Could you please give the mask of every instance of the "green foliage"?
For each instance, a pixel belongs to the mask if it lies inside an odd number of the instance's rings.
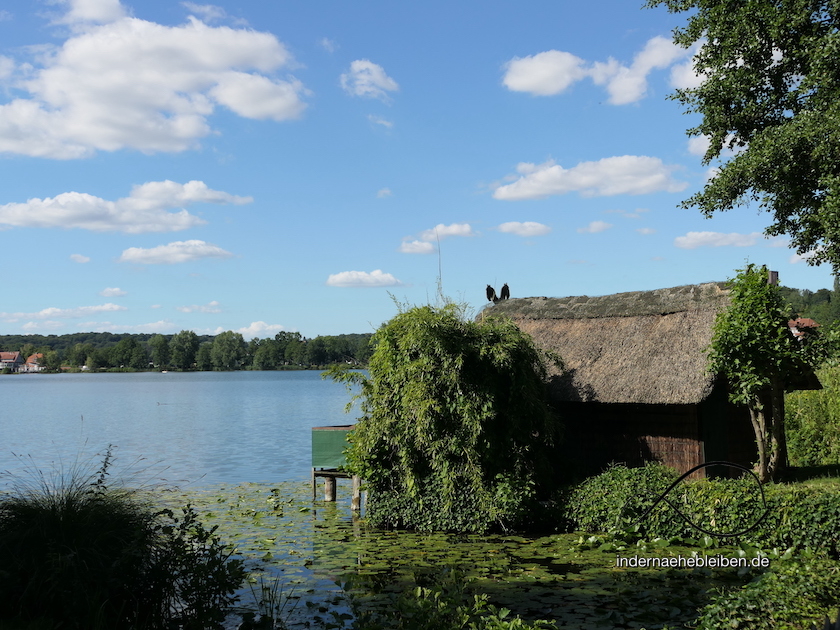
[[[106,483],[111,461],[110,449],[99,469],[92,473],[78,467],[56,480],[37,473],[33,480],[19,480],[12,492],[0,496],[0,593],[0,619],[36,620],[50,627],[60,622],[62,628],[178,628],[200,630],[222,627],[225,608],[234,602],[233,593],[245,577],[240,560],[231,560],[229,552],[214,535],[214,530],[206,530],[188,505],[177,518],[172,511],[156,512],[131,490],[109,487]]]
[[[828,610],[834,610],[837,605],[837,594],[840,590],[840,573],[835,563],[812,560],[797,560],[784,563],[761,575],[740,589],[715,591],[711,602],[701,611],[696,628],[700,630],[717,630],[721,628],[738,627],[754,630],[801,630],[806,622],[822,618]]]
[[[794,392],[788,395],[786,401],[786,423],[789,453],[791,464],[797,466],[816,466],[840,464],[840,366],[824,366],[817,374],[822,386],[823,390]]]
[[[393,596],[391,609],[383,613],[361,612],[356,608],[357,619],[353,626],[355,630],[531,630],[555,628],[556,624],[544,621],[527,622],[516,616],[512,616],[510,610],[494,606],[488,602],[488,596],[482,593],[470,595],[467,589],[468,584],[461,575],[452,571],[441,571],[429,587],[419,586],[411,592]]]
[[[212,363],[215,369],[226,371],[235,370],[239,368],[241,363],[245,356],[245,352],[246,346],[242,334],[237,332],[229,331],[225,331],[215,337],[210,352]]]
[[[689,130],[689,135],[707,135],[711,141],[703,162],[709,163],[729,149],[737,149],[702,190],[683,203],[684,207],[697,206],[706,216],[755,200],[774,215],[774,221],[765,232],[770,235],[788,235],[798,254],[811,253],[809,264],[831,263],[836,273],[840,268],[840,223],[836,220],[840,206],[840,109],[837,102],[840,83],[840,50],[837,27],[838,7],[832,0],[649,0],[648,6],[665,5],[671,12],[690,12],[687,26],[675,32],[674,42],[686,48],[700,44],[694,58],[694,71],[705,78],[698,87],[678,90],[675,96],[691,112],[703,115],[700,124]]]
[[[788,307],[777,286],[768,284],[766,268],[756,269],[750,264],[730,282],[731,306],[716,317],[713,337],[709,351],[709,370],[726,378],[730,386],[730,400],[735,404],[750,405],[758,393],[771,387],[775,381],[809,369],[808,355],[790,333],[787,324]]]
[[[169,345],[172,365],[182,370],[191,369],[194,363],[199,344],[199,340],[197,336],[193,331],[187,330],[182,330],[171,338]]]
[[[714,479],[686,480],[669,493],[668,500],[695,524],[720,534],[739,532],[758,522],[755,529],[735,539],[727,538],[727,542],[756,544],[765,549],[809,549],[822,554],[836,554],[840,549],[840,485],[773,484],[763,487],[768,509],[764,505],[754,479],[747,477],[742,479]],[[629,469],[622,466],[616,466],[569,489],[560,510],[560,516],[569,530],[582,530],[590,532],[606,532],[616,529],[624,530],[635,524],[640,524],[640,534],[650,538],[700,540],[706,536],[690,525],[663,502],[639,522],[640,517],[677,476],[662,464],[649,464],[645,468]]]
[[[424,305],[399,313],[374,335],[368,379],[359,373],[332,370],[333,377],[361,384],[362,410],[364,414],[352,434],[348,460],[353,471],[366,479],[369,492],[368,517],[381,526],[438,530],[483,531],[494,526],[507,527],[524,523],[540,493],[540,484],[551,484],[550,450],[558,436],[558,424],[546,403],[544,360],[529,337],[508,320],[486,318],[479,322],[466,320],[457,306],[451,303],[439,308]]]

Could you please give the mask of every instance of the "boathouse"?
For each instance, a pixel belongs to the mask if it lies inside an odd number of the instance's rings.
[[[581,296],[560,298],[537,297],[512,299],[489,306],[481,314],[506,315],[533,337],[537,345],[558,354],[564,362],[563,369],[552,367],[549,378],[550,399],[558,410],[565,427],[560,459],[578,474],[595,474],[612,462],[636,466],[655,459],[683,472],[703,462],[723,460],[751,466],[757,458],[754,434],[747,409],[729,403],[726,382],[707,371],[707,351],[716,315],[730,303],[725,283],[709,283],[649,291],[630,292],[598,297]],[[791,389],[817,389],[821,386],[812,373],[789,385]],[[724,468],[702,469],[700,474],[728,474]]]

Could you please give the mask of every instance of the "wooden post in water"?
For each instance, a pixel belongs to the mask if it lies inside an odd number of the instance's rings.
[[[336,477],[329,475],[331,476],[325,476],[325,502],[336,502],[336,485],[337,487]]]
[[[351,510],[355,512],[359,512],[361,508],[360,477],[357,475],[352,475],[352,489]]]

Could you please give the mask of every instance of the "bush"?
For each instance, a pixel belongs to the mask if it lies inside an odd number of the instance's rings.
[[[828,366],[818,371],[818,377],[823,386],[823,390],[794,392],[786,396],[786,419],[787,435],[790,463],[794,466],[815,466],[840,464],[840,366]]]
[[[550,457],[560,429],[547,404],[543,358],[529,337],[511,321],[487,317],[478,322],[466,320],[458,306],[449,303],[439,308],[424,305],[400,313],[374,334],[368,379],[360,374],[332,370],[333,377],[361,383],[363,416],[352,433],[348,459],[351,470],[366,480],[369,491],[368,518],[376,526],[475,532],[522,525],[529,517],[533,506],[553,481]]]
[[[233,594],[245,578],[241,561],[233,559],[212,531],[204,529],[191,506],[184,507],[179,518],[170,510],[158,512],[142,501],[135,491],[107,487],[105,482],[111,462],[110,448],[99,470],[91,473],[76,466],[66,478],[52,481],[39,473],[35,481],[20,481],[10,494],[0,495],[0,591],[5,595],[0,602],[0,619],[33,620],[46,627],[79,628],[177,628],[201,630],[221,627],[226,607],[235,601]]]
[[[669,492],[667,499],[695,524],[720,534],[740,532],[757,523],[754,529],[739,537],[735,541],[753,542],[763,548],[806,548],[836,555],[840,546],[840,492],[836,485],[769,484],[763,487],[767,505],[766,509],[753,477],[739,479],[709,479],[685,481]],[[643,468],[629,469],[623,466],[616,466],[567,490],[564,498],[560,516],[569,530],[606,531],[615,528],[623,529],[638,523],[645,536],[667,538],[700,538],[704,534],[690,525],[663,501],[641,521],[638,520],[678,475],[674,470],[660,464],[649,464]]]

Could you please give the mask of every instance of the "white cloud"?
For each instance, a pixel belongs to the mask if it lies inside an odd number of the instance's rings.
[[[367,98],[375,98],[386,102],[390,100],[387,92],[399,91],[399,86],[392,78],[387,75],[382,67],[366,59],[352,61],[349,72],[341,75],[340,79],[341,85],[349,94]]]
[[[435,252],[436,248],[434,244],[430,242],[417,240],[410,241],[406,240],[401,243],[399,250],[401,253],[416,254],[431,254]]]
[[[167,212],[172,208],[188,206],[194,203],[224,203],[243,204],[252,202],[251,197],[241,197],[210,189],[201,181],[192,181],[182,184],[167,180],[160,182],[150,182],[134,187],[128,197],[110,201],[85,193],[72,192],[62,193],[53,198],[31,199],[24,203],[11,203],[0,206],[0,225],[47,228],[54,227],[85,229],[98,232],[115,231],[133,233],[178,231],[207,223],[183,209],[178,212]]]
[[[183,328],[168,320],[158,320],[160,321],[134,325],[119,324],[108,321],[100,322],[94,321],[81,323],[79,326],[87,330],[95,332],[136,333],[153,333],[168,334],[176,332]]]
[[[688,150],[689,154],[701,157],[705,155],[709,148],[710,144],[710,137],[706,135],[700,135],[689,138],[688,143]]]
[[[802,262],[806,262],[818,253],[814,250],[801,254],[796,253],[790,256],[789,261],[790,264],[797,264]]]
[[[652,228],[646,227],[642,228],[639,228],[635,231],[643,235],[648,235],[656,233],[656,230]]]
[[[424,231],[420,233],[419,238],[424,241],[433,242],[451,236],[456,236],[469,237],[475,235],[469,223],[454,223],[449,225],[439,224],[433,228]]]
[[[14,61],[10,58],[0,55],[0,79],[5,79],[11,76],[14,70],[15,66]]]
[[[383,188],[377,191],[377,198],[384,198],[392,196],[392,191],[388,188]]]
[[[498,230],[505,233],[509,233],[524,237],[538,236],[547,234],[551,231],[551,227],[537,222],[507,222],[498,226]]]
[[[763,236],[760,232],[754,232],[749,234],[731,233],[723,233],[707,231],[698,232],[693,231],[674,239],[674,246],[685,249],[693,249],[701,247],[714,247],[731,246],[742,247],[755,245]]]
[[[338,45],[335,41],[325,37],[318,42],[327,52],[333,53],[338,49]]]
[[[61,159],[86,157],[96,152],[133,148],[146,153],[183,151],[195,147],[199,139],[212,132],[208,119],[219,104],[246,118],[285,120],[297,118],[306,107],[301,98],[309,92],[294,77],[277,78],[274,73],[292,64],[292,56],[273,34],[224,26],[212,27],[193,17],[182,26],[167,26],[127,16],[119,2],[102,0],[74,0],[64,22],[75,24],[73,34],[51,54],[40,57],[17,87],[28,94],[0,106],[0,152]]]
[[[66,319],[74,319],[84,317],[88,317],[94,314],[105,312],[126,311],[126,307],[110,303],[100,305],[79,307],[66,309],[62,309],[55,307],[50,307],[37,312],[18,312],[14,313],[6,312],[0,312],[0,318],[8,322],[14,322],[22,319],[43,320]]]
[[[121,297],[127,295],[127,292],[117,287],[107,287],[98,294],[104,297]]]
[[[577,232],[582,233],[599,233],[604,231],[614,226],[613,225],[601,220],[597,220],[589,223],[586,227],[577,229]]]
[[[393,128],[394,124],[393,122],[376,115],[368,115],[368,119],[371,123],[380,125],[385,127],[389,129]]]
[[[231,258],[233,254],[217,246],[201,240],[190,240],[186,241],[178,241],[148,249],[135,247],[129,248],[122,252],[119,262],[128,262],[140,264],[170,264],[188,262],[208,258]]]
[[[402,286],[402,283],[391,274],[383,272],[377,269],[371,272],[355,271],[348,271],[332,274],[328,278],[326,283],[328,286],[343,287],[383,287]]]
[[[244,339],[249,340],[262,335],[267,335],[272,336],[285,329],[284,326],[277,324],[268,324],[263,321],[257,321],[251,323],[249,326],[240,328],[236,331],[243,335]]]
[[[51,330],[58,330],[65,327],[65,323],[64,322],[52,320],[47,320],[38,322],[31,321],[26,323],[21,326],[23,330],[32,332],[36,331]]]
[[[195,312],[206,313],[219,313],[223,310],[219,308],[220,304],[218,301],[212,301],[205,305],[201,305],[179,306],[175,309],[184,313],[191,313]]]
[[[706,40],[704,39],[695,43],[687,52],[690,56],[688,60],[680,64],[676,64],[671,68],[670,79],[671,86],[677,89],[693,89],[698,87],[702,84],[706,77],[705,75],[696,73],[694,69],[695,61],[695,57]]]
[[[516,57],[504,65],[505,73],[502,83],[512,91],[524,92],[539,96],[547,96],[561,93],[577,82],[589,76],[596,84],[606,86],[610,104],[621,105],[636,102],[644,97],[647,91],[647,76],[655,69],[664,69],[689,53],[665,37],[655,37],[647,41],[644,48],[635,55],[631,66],[624,66],[611,57],[605,62],[596,62],[590,65],[584,60],[568,52],[552,50],[522,58]]]
[[[214,5],[203,5],[192,2],[185,1],[180,3],[193,14],[201,18],[207,22],[211,22],[221,20],[227,17],[226,11],[221,7]]]
[[[10,12],[6,10],[0,10],[0,21],[8,21],[13,19],[13,14]]]
[[[584,60],[570,53],[555,50],[551,50],[523,58],[515,57],[504,65],[505,73],[502,83],[511,91],[526,92],[533,95],[544,96],[559,94],[564,91],[575,82],[585,78],[588,74]]]
[[[93,23],[102,24],[112,22],[126,16],[125,8],[121,4],[119,0],[65,0],[64,4],[70,4],[70,10],[55,22],[62,24]]]
[[[80,254],[72,254],[71,253],[70,258],[73,262],[80,263],[86,263],[92,260],[88,257]]]
[[[605,158],[598,161],[584,162],[566,170],[551,159],[542,164],[521,163],[516,167],[520,176],[513,183],[496,187],[493,195],[495,199],[510,200],[535,199],[577,191],[585,197],[627,194],[636,195],[661,191],[678,192],[686,187],[688,183],[676,181],[670,174],[679,167],[666,165],[657,157],[627,155]]]

